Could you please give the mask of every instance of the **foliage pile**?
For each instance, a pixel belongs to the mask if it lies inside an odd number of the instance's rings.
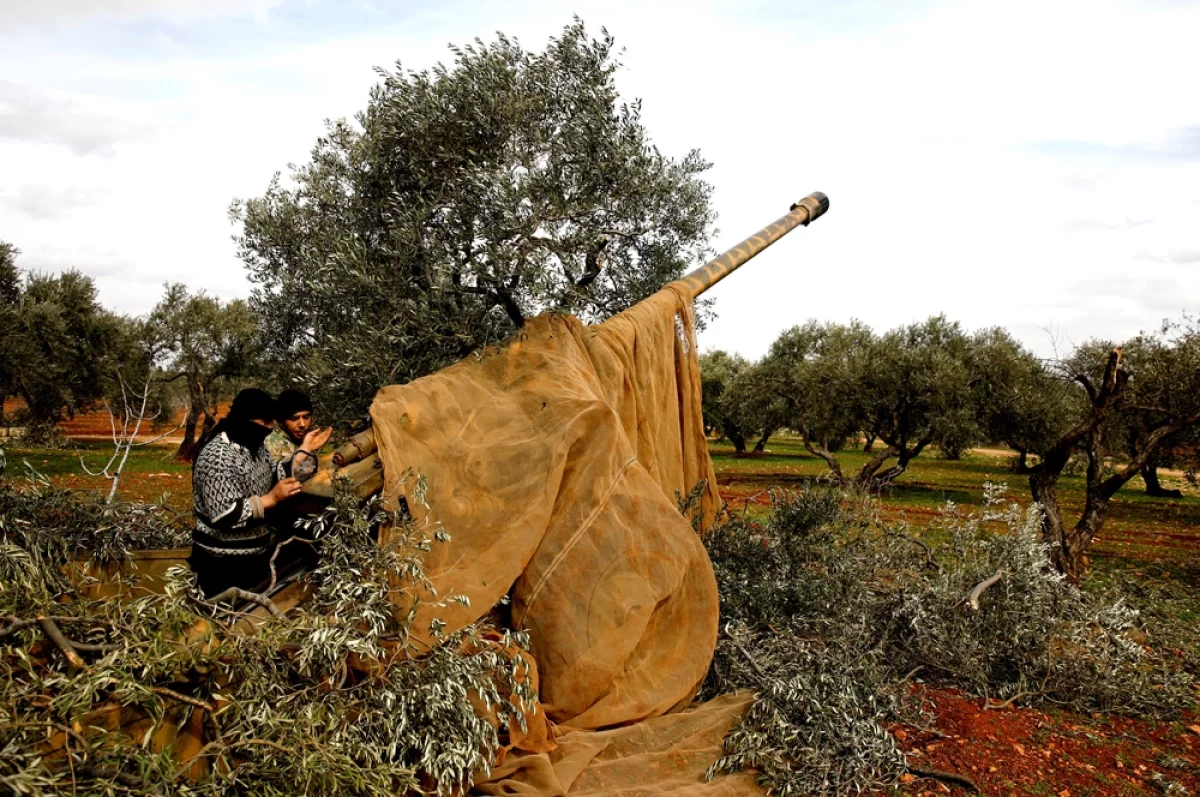
[[[127,560],[133,551],[184,547],[190,544],[190,529],[184,527],[178,514],[162,504],[130,503],[105,503],[94,493],[80,493],[54,486],[38,473],[32,472],[27,487],[18,490],[10,483],[0,482],[0,544],[17,545],[29,555],[44,555],[49,570],[38,577],[68,593],[71,588],[66,580],[58,578],[54,564],[73,559],[92,559],[100,563],[117,563]],[[0,590],[15,588],[14,583],[6,581]]]
[[[968,690],[994,706],[1010,701],[1049,702],[1075,709],[1169,715],[1190,704],[1193,679],[1177,662],[1143,646],[1148,630],[1140,614],[1115,595],[1082,593],[1053,568],[1049,548],[1040,541],[1040,512],[1005,502],[1002,489],[987,486],[983,512],[968,515],[949,505],[941,522],[946,543],[934,549],[904,529],[890,528],[877,518],[870,503],[848,504],[843,493],[813,485],[800,494],[777,494],[772,512],[762,524],[735,517],[705,538],[720,586],[723,623],[716,657],[704,690],[710,695],[751,687],[760,695],[750,713],[726,740],[726,754],[712,772],[758,767],[762,783],[776,794],[844,794],[889,782],[904,770],[904,758],[884,725],[913,717],[904,683],[918,675],[928,683]]]
[[[95,533],[93,509],[68,509],[69,497],[0,487],[5,522],[0,554],[0,790],[27,795],[136,793],[389,794],[415,789],[447,794],[487,769],[509,723],[522,721],[532,699],[519,654],[526,646],[521,635],[491,634],[473,626],[444,639],[430,651],[418,656],[409,638],[411,615],[396,617],[391,608],[396,589],[411,595],[424,581],[420,555],[441,536],[344,497],[313,525],[324,551],[313,595],[302,607],[264,621],[254,634],[230,631],[242,614],[200,599],[189,572],[179,567],[169,572],[166,594],[126,601],[89,601],[62,568]],[[145,743],[164,722],[186,723],[193,712],[202,710],[207,744],[196,761],[179,761]],[[99,728],[96,709],[114,705],[137,707],[153,725],[139,740]],[[78,658],[74,667],[39,618],[50,617]],[[108,555],[130,555],[129,536],[109,529]],[[189,770],[202,757],[212,773],[192,782]],[[381,523],[393,524],[383,544],[376,543],[376,533]],[[55,738],[66,746],[53,752]]]

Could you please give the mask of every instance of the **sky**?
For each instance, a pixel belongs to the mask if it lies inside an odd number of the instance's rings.
[[[792,202],[817,189],[831,197],[830,213],[784,239],[715,289],[717,317],[701,335],[700,345],[760,357],[782,330],[811,318],[842,323],[857,318],[881,331],[943,313],[970,329],[1002,325],[1040,354],[1050,357],[1090,338],[1118,340],[1200,309],[1200,2],[849,0],[743,0],[739,2],[456,0],[425,2],[282,0],[5,0],[0,5],[0,239],[20,247],[19,267],[47,273],[77,268],[95,279],[103,305],[132,315],[149,311],[170,279],[227,299],[249,295],[227,211],[232,199],[261,196],[273,174],[305,160],[328,119],[349,118],[365,107],[377,66],[421,69],[454,59],[447,46],[504,32],[534,51],[579,15],[595,33],[605,26],[624,49],[618,84],[624,97],[640,99],[652,140],[669,156],[697,148],[711,161],[720,252],[784,214]]]

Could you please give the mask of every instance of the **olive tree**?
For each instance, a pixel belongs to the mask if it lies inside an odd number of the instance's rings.
[[[20,273],[15,263],[19,250],[9,244],[0,244],[0,395],[19,397],[25,404],[24,414],[33,435],[43,434],[64,417],[89,408],[104,396],[108,372],[121,337],[123,320],[100,306],[92,279],[73,269],[57,275]]]
[[[775,391],[771,373],[763,363],[754,363],[733,376],[725,398],[728,413],[735,419],[737,424],[757,438],[753,447],[753,453],[763,453],[770,437],[781,429],[786,427],[789,415],[787,402]]]
[[[1162,335],[1142,335],[1122,345],[1122,355],[1126,368],[1139,377],[1138,382],[1144,391],[1152,384],[1160,394],[1149,400],[1143,399],[1128,405],[1118,416],[1113,426],[1113,449],[1121,448],[1125,458],[1134,460],[1161,423],[1165,408],[1179,392],[1192,389],[1186,381],[1188,374],[1177,372],[1173,365],[1173,354],[1165,349],[1170,345]],[[1181,498],[1181,490],[1163,488],[1158,473],[1160,467],[1176,468],[1184,471],[1186,476],[1194,482],[1199,463],[1200,429],[1190,426],[1165,436],[1145,459],[1140,469],[1146,495],[1161,498]],[[1164,334],[1171,334],[1172,324],[1164,328]]]
[[[756,438],[753,447],[754,453],[762,453],[771,435],[786,425],[787,406],[777,394],[762,364],[755,364],[736,354],[730,354],[721,350],[713,350],[704,353],[699,357],[702,383],[702,407],[707,431],[715,430],[732,443],[738,455],[747,453],[749,439]]]
[[[812,321],[781,333],[764,362],[775,390],[788,406],[787,425],[803,433],[806,449],[826,462],[835,483],[875,491],[893,482],[921,452],[935,445],[954,456],[983,439],[990,402],[1011,392],[1014,369],[1004,364],[1020,346],[1000,330],[986,330],[972,335],[941,315],[878,336],[859,321],[844,325]],[[853,476],[846,474],[836,452],[859,433],[871,441],[883,442]]]
[[[857,482],[876,488],[888,484],[905,471],[911,461],[932,444],[960,450],[974,443],[979,435],[976,410],[974,340],[957,324],[940,315],[921,322],[893,330],[875,339],[869,348],[862,380],[865,429],[885,444],[863,467]],[[887,461],[894,458],[896,463],[884,468]]]
[[[166,284],[164,296],[144,321],[143,335],[155,361],[163,369],[157,380],[163,383],[182,383],[185,399],[184,436],[176,452],[176,457],[191,461],[197,440],[215,424],[219,401],[231,396],[237,379],[249,373],[256,357],[257,329],[255,317],[243,300],[233,300],[225,303],[202,292],[191,293],[183,284]]]
[[[382,71],[365,109],[352,121],[334,121],[315,145],[309,162],[293,168],[286,182],[277,175],[261,197],[233,203],[241,255],[254,285],[251,303],[261,319],[267,351],[276,366],[310,389],[329,416],[346,422],[360,417],[378,387],[419,377],[519,329],[528,315],[546,310],[571,311],[589,322],[602,319],[642,299],[704,257],[713,222],[709,186],[700,176],[709,166],[695,150],[676,160],[659,152],[648,139],[637,102],[622,103],[613,80],[619,65],[611,35],[592,39],[578,21],[535,53],[501,34],[494,42],[452,48],[455,62],[422,71]]]
[[[0,241],[0,422],[5,421],[3,405],[8,397],[17,395],[17,368],[18,364],[16,354],[19,330],[18,307],[21,294],[21,277],[15,261],[20,251],[11,244]]]
[[[1034,430],[1015,428],[1033,443],[1038,462],[1021,464],[1020,472],[1028,475],[1032,496],[1043,508],[1043,539],[1053,546],[1056,567],[1077,582],[1086,568],[1086,553],[1103,526],[1113,496],[1160,456],[1164,445],[1194,431],[1200,423],[1200,328],[1194,320],[1186,318],[1179,322],[1166,323],[1158,333],[1141,335],[1120,348],[1099,340],[1081,346],[1072,356],[1031,374],[1027,394],[1049,393],[1053,389],[1064,396],[1066,411],[1060,411],[1044,429],[1045,418],[1034,418]],[[1086,464],[1084,507],[1073,524],[1066,521],[1056,488],[1065,468],[1075,454],[1081,455]],[[1123,456],[1124,462],[1112,466],[1117,456]]]
[[[731,354],[722,350],[709,350],[699,356],[701,380],[702,410],[706,432],[711,433],[715,432],[732,443],[737,453],[745,453],[747,432],[736,422],[736,417],[727,412],[726,394],[735,377],[750,366],[749,360],[737,354]]]
[[[806,324],[783,331],[772,345],[762,365],[767,378],[786,407],[784,424],[801,433],[808,451],[824,460],[836,482],[847,485],[858,480],[845,476],[836,453],[850,437],[866,428],[864,396],[864,380],[874,335],[867,326],[855,320],[848,325],[810,321]]]

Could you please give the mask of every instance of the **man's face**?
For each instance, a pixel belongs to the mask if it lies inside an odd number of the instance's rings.
[[[312,421],[312,412],[307,410],[302,410],[283,420],[282,425],[286,433],[292,438],[297,441],[302,441],[304,437],[310,429]]]

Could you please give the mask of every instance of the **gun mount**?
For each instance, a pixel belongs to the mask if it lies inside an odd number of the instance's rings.
[[[787,214],[685,276],[669,284],[663,290],[682,287],[694,300],[798,226],[806,226],[828,210],[829,198],[821,192],[813,192],[791,206]],[[337,478],[345,478],[358,495],[365,497],[381,488],[383,483],[382,464],[377,454],[373,430],[368,428],[350,439],[333,453],[331,463],[326,461],[317,476],[305,483],[301,494],[314,499],[329,499],[333,497],[334,466]]]

